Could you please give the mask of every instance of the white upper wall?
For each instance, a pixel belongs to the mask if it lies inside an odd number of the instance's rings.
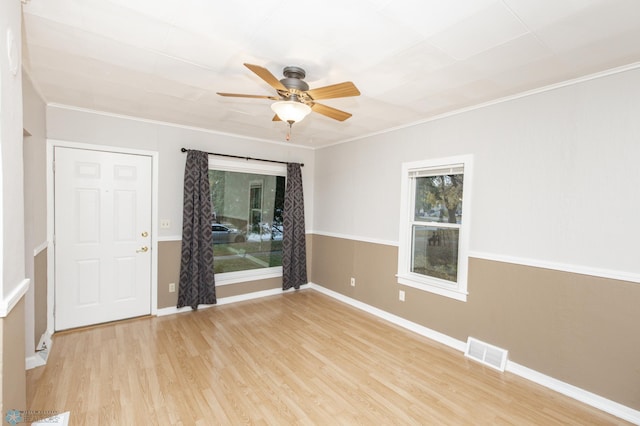
[[[22,292],[25,286],[24,251],[23,183],[22,158],[22,113],[21,58],[21,3],[17,1],[1,1],[0,6],[0,224],[0,257],[2,261],[0,268],[0,310],[9,311],[19,298],[15,291]]]
[[[46,105],[36,90],[27,74],[23,72],[23,126],[31,135],[24,137],[23,151],[24,165],[24,192],[25,214],[25,251],[27,258],[33,258],[33,251],[46,243],[46,207]]]
[[[635,236],[640,235],[640,199],[637,188],[640,182],[640,69],[634,69],[485,107],[406,128],[319,150],[316,155],[314,230],[321,233],[397,244],[398,232],[401,162],[469,154],[474,156],[474,191],[471,206],[471,249],[473,253],[632,274],[636,279],[640,273]]]
[[[144,121],[49,105],[47,109],[47,139],[88,144],[110,146],[159,152],[159,183],[158,216],[159,220],[170,219],[171,225],[170,229],[159,229],[159,238],[179,239],[182,231],[182,205],[184,168],[187,154],[180,152],[180,148],[195,149],[204,151],[290,162],[300,162],[305,164],[302,170],[305,196],[305,216],[308,230],[313,220],[313,184],[314,152],[309,149],[297,147],[294,141],[290,143],[276,144],[263,141],[246,139],[212,132],[154,122]]]

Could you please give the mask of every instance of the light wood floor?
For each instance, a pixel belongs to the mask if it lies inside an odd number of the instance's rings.
[[[27,380],[29,410],[71,411],[71,425],[108,425],[317,424],[321,425],[382,424],[516,424],[550,425],[555,424],[626,424],[616,418],[508,373],[500,373],[464,358],[461,353],[385,322],[312,290],[306,290],[272,297],[159,318],[154,317],[122,322],[56,335],[47,366],[29,370]]]

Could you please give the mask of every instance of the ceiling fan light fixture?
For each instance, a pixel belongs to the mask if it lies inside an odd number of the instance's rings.
[[[278,116],[281,120],[287,122],[292,123],[299,122],[305,118],[311,111],[311,108],[307,105],[303,103],[295,101],[280,101],[272,104],[271,108]]]

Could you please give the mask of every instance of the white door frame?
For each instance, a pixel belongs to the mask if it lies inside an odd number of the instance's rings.
[[[150,156],[152,161],[152,181],[151,242],[151,314],[157,315],[157,293],[158,239],[157,235],[158,231],[158,152],[133,149],[121,147],[72,142],[52,139],[47,139],[47,259],[47,330],[45,338],[49,347],[51,339],[55,329],[54,307],[55,301],[55,252],[53,243],[54,235],[54,173],[53,164],[55,147],[63,147],[106,152]]]

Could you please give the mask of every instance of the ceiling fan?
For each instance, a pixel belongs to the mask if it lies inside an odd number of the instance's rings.
[[[308,84],[303,80],[307,74],[304,69],[294,66],[286,66],[283,71],[284,78],[279,80],[266,68],[260,66],[244,63],[245,66],[276,90],[278,96],[248,95],[244,94],[226,93],[217,92],[219,96],[265,99],[278,101],[270,106],[275,113],[272,121],[286,121],[290,127],[296,122],[300,121],[312,111],[342,122],[353,115],[352,114],[315,102],[318,100],[356,96],[361,94],[352,82],[345,82],[309,90]]]

